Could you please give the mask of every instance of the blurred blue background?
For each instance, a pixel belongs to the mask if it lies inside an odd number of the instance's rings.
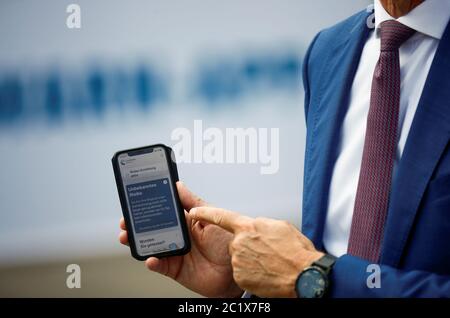
[[[179,164],[180,178],[194,191],[213,204],[252,215],[286,219],[299,226],[301,222],[301,188],[305,132],[301,78],[301,64],[308,44],[318,31],[368,6],[369,0],[326,1],[274,0],[234,0],[220,1],[198,0],[86,0],[72,1],[54,0],[26,1],[0,0],[0,214],[0,266],[11,270],[25,266],[41,266],[58,262],[66,263],[115,255],[129,259],[129,251],[117,243],[118,223],[121,213],[110,161],[113,153],[118,150],[160,142],[172,145],[171,132],[179,126],[193,130],[193,121],[201,118],[204,127],[280,128],[280,164],[278,174],[261,175],[258,164]],[[66,8],[72,2],[81,6],[81,29],[68,29]],[[1,295],[21,295],[20,282],[11,280],[0,288]],[[24,295],[34,295],[32,291],[23,291]],[[163,295],[150,291],[146,295]],[[169,295],[180,295],[176,289]]]

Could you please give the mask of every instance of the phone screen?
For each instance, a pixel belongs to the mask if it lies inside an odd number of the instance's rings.
[[[174,185],[170,173],[166,151],[161,146],[137,151],[132,151],[121,154],[117,157],[128,208],[130,213],[131,224],[135,239],[136,250],[139,255],[143,256],[181,249],[185,246],[174,190]]]

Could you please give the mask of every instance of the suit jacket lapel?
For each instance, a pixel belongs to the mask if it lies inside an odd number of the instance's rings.
[[[393,185],[390,206],[385,231],[381,262],[395,267],[399,263],[421,200],[431,176],[450,138],[450,24],[449,22],[438,47],[426,81],[404,150]]]
[[[313,116],[316,120],[311,120],[308,125],[308,138],[305,160],[302,226],[302,232],[311,239],[317,248],[322,249],[322,239],[324,223],[327,207],[329,186],[333,167],[337,153],[337,146],[339,142],[339,134],[342,122],[348,107],[350,91],[362,51],[368,35],[371,30],[367,26],[366,21],[368,14],[361,14],[361,19],[349,32],[348,37],[342,38],[329,50],[329,54],[324,57],[325,64],[321,78],[321,86],[319,92],[320,99],[311,108],[315,108]]]

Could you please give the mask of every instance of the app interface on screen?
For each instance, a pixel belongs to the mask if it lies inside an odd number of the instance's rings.
[[[129,210],[131,214],[131,221],[136,240],[137,251],[139,255],[145,255],[158,253],[166,251],[179,249],[185,246],[180,223],[179,216],[176,209],[176,203],[174,198],[173,185],[170,178],[166,154],[163,148],[154,148],[152,152],[143,153],[131,156],[126,153],[119,155],[118,160]]]

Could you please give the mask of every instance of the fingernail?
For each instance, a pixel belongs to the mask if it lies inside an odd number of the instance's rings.
[[[190,215],[194,216],[196,212],[196,208],[192,208],[189,212]]]

